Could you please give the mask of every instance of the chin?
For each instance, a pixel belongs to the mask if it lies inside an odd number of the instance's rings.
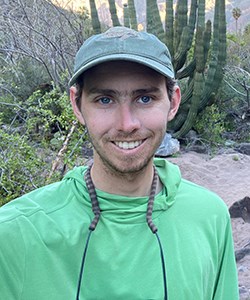
[[[134,174],[139,173],[148,167],[152,162],[152,157],[146,160],[144,160],[141,162],[139,162],[137,158],[136,160],[131,160],[131,162],[121,162],[113,163],[105,161],[104,163],[105,167],[109,169],[109,171],[115,174],[125,175],[126,174]]]

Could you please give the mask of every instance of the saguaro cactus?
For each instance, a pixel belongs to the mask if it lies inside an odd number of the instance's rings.
[[[136,12],[134,2],[133,0],[128,0],[129,17],[130,22],[130,26],[132,29],[137,30],[137,23]]]
[[[115,0],[108,0],[109,4],[109,9],[111,14],[111,18],[112,20],[113,26],[120,26],[120,24],[119,20],[117,16],[117,12],[116,7]]]
[[[147,31],[152,33],[156,35],[161,41],[165,43],[165,35],[160,17],[158,8],[156,0],[146,0],[146,4],[147,24]]]
[[[97,10],[96,5],[94,0],[89,0],[90,8],[91,20],[93,29],[93,33],[96,34],[100,33],[101,31],[101,27],[99,19]]]
[[[124,22],[124,26],[126,27],[130,27],[130,22],[129,11],[128,4],[124,4],[123,7]]]

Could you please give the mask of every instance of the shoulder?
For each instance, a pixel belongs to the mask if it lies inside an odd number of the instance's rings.
[[[22,196],[16,199],[11,201],[0,208],[0,225],[6,222],[11,222],[15,223],[15,220],[22,217],[28,217],[36,213],[40,210],[48,211],[55,206],[57,198],[58,193],[61,188],[61,182],[57,182],[59,183],[55,183],[37,189]],[[53,201],[50,200],[53,199]]]
[[[225,202],[221,199],[221,197],[211,190],[208,189],[202,186],[188,180],[182,178],[181,183],[179,187],[180,191],[181,194],[185,193],[186,196],[187,194],[187,198],[190,198],[194,200],[192,201],[198,202],[196,201],[203,203],[201,204],[206,204],[206,203],[210,205],[212,204],[224,207],[226,207],[226,206]]]
[[[197,220],[200,226],[202,226],[209,223],[215,230],[226,228],[230,222],[230,218],[227,206],[226,205],[222,198],[212,191],[211,191],[204,187],[184,179],[182,179],[179,187],[179,191],[176,197],[176,206],[183,211],[183,217],[188,219]]]
[[[77,181],[80,181],[79,185],[83,183],[82,177],[82,173],[85,168],[80,167],[67,173],[65,177],[62,181],[53,183],[37,189],[22,196],[16,199],[11,201],[0,208],[0,225],[7,222],[11,222],[15,223],[14,220],[26,218],[30,218],[42,211],[45,214],[50,214],[61,209],[69,203],[76,193],[77,188]]]

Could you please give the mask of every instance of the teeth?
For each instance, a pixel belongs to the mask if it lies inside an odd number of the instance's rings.
[[[133,149],[137,147],[142,144],[142,141],[135,141],[131,142],[115,142],[115,145],[122,149],[126,150],[129,149]]]

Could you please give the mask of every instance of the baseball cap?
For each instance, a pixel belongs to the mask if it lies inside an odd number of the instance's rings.
[[[118,26],[111,28],[105,32],[100,34],[94,35],[87,39],[80,48],[76,55],[75,60],[74,73],[68,84],[72,86],[80,75],[87,70],[101,63],[118,60],[129,61],[139,63],[151,68],[160,73],[166,77],[174,78],[175,76],[170,54],[168,49],[165,44],[160,41],[155,35],[149,33],[136,31],[125,27]]]

